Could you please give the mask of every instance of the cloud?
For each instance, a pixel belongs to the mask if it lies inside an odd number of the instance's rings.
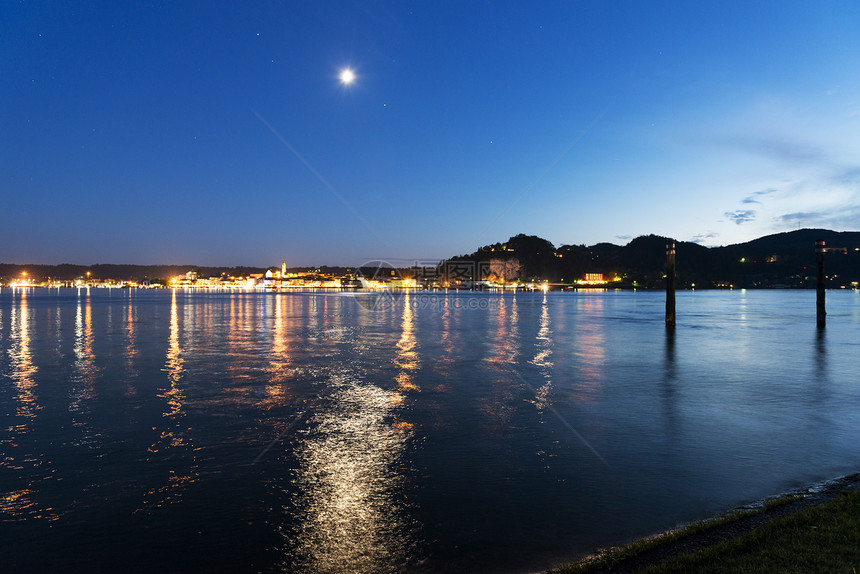
[[[761,201],[758,200],[757,197],[761,197],[769,195],[778,191],[776,188],[769,188],[767,189],[758,191],[751,194],[747,197],[742,200],[742,203],[747,204],[761,204]]]
[[[697,234],[691,237],[690,242],[698,244],[701,244],[710,239],[714,239],[719,237],[720,233],[710,232],[705,233]]]
[[[780,231],[803,228],[860,229],[860,164],[857,160],[855,151],[847,146],[850,142],[841,143],[836,134],[818,143],[807,138],[790,135],[789,126],[782,128],[771,127],[757,133],[745,127],[742,132],[715,134],[708,138],[708,142],[731,152],[746,155],[744,166],[752,164],[757,182],[751,191],[747,191],[731,205],[723,206],[723,225],[730,222],[747,230]],[[697,242],[708,239],[703,235],[695,237]]]
[[[616,235],[615,237],[620,240],[622,240],[626,241],[632,239],[632,236],[628,235]]]
[[[860,167],[846,167],[833,174],[832,179],[833,182],[840,185],[860,187]]]
[[[738,210],[731,212],[725,212],[723,215],[738,225],[744,224],[755,220],[756,211],[752,210]]]
[[[774,217],[774,221],[777,225],[801,228],[818,227],[832,229],[860,229],[860,205],[855,204],[836,207],[828,210],[812,211],[797,211],[787,213]]]
[[[777,223],[795,225],[800,228],[803,227],[813,227],[818,225],[824,219],[826,219],[826,214],[823,212],[794,212],[781,215],[774,218]]]
[[[714,138],[715,143],[723,147],[763,156],[793,165],[800,164],[816,164],[826,159],[824,153],[820,148],[799,142],[781,138],[771,137],[763,137],[743,135],[734,135]]]

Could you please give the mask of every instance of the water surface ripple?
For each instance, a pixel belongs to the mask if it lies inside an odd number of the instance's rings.
[[[828,326],[816,329],[814,291],[718,291],[678,293],[678,328],[666,332],[661,292],[476,293],[410,293],[381,298],[371,293],[270,293],[79,289],[3,289],[0,295],[0,562],[8,569],[84,571],[523,572],[548,567],[599,546],[619,543],[805,484],[857,471],[860,461],[860,342],[860,295],[850,291],[828,293]]]

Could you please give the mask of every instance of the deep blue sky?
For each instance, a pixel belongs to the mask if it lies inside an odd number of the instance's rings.
[[[0,3],[0,263],[191,263],[204,265],[355,264],[380,257],[398,263],[436,260],[523,233],[540,235],[556,244],[618,242],[649,232],[718,246],[803,227],[860,230],[860,3],[855,1],[657,2],[628,1],[500,2],[12,2]],[[341,85],[337,74],[349,65],[358,77],[351,86]]]

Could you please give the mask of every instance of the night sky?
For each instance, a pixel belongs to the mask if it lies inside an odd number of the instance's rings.
[[[438,260],[522,233],[538,235],[556,244],[625,243],[637,235],[652,233],[720,246],[802,227],[860,230],[860,2],[733,1],[395,2],[5,2],[0,3],[0,263],[164,263],[211,265],[353,265],[379,258],[402,264]],[[347,67],[356,75],[348,85],[339,76]]]

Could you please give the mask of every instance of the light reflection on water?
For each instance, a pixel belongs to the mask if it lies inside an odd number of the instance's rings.
[[[261,571],[526,571],[541,568],[597,545],[618,543],[807,482],[854,470],[860,460],[856,330],[860,327],[860,298],[850,292],[831,295],[827,330],[814,328],[814,292],[679,293],[677,330],[664,331],[661,293],[440,294],[431,301],[416,293],[398,295],[377,306],[358,303],[370,294],[85,290],[0,290],[0,534],[8,564],[64,568],[73,548],[81,570],[143,569]]]
[[[293,371],[290,354],[292,351],[288,337],[287,328],[288,317],[286,317],[286,298],[282,296],[277,296],[274,301],[272,341],[269,353],[268,380],[265,389],[265,397],[260,404],[267,409],[289,402],[291,395],[288,382]]]
[[[287,532],[286,546],[291,549],[290,567],[307,572],[378,572],[399,571],[410,561],[412,526],[403,501],[396,496],[404,478],[398,474],[401,457],[412,432],[407,425],[393,424],[389,413],[396,393],[362,381],[356,381],[353,374],[333,374],[329,382],[332,391],[325,409],[312,416],[304,438],[297,450],[298,468],[295,473],[295,483],[298,487],[294,504],[298,517],[291,517],[294,527]]]
[[[12,293],[15,304],[8,314],[10,321],[8,336],[0,337],[8,346],[8,367],[2,370],[13,383],[14,397],[4,410],[8,413],[9,406],[14,409],[14,417],[11,421],[4,417],[3,423],[11,423],[0,438],[0,470],[4,470],[0,477],[7,477],[6,472],[16,473],[27,478],[14,489],[9,481],[0,492],[0,521],[21,522],[27,519],[53,521],[58,517],[55,509],[48,505],[42,505],[37,500],[40,483],[50,476],[52,469],[46,467],[44,454],[29,447],[39,410],[43,407],[39,404],[36,378],[40,368],[34,363],[32,334],[34,321],[30,304],[30,289],[21,289]],[[5,327],[2,322],[3,313],[0,313],[0,326]]]
[[[13,471],[23,471],[25,465],[33,464],[33,460],[18,460],[10,455],[10,449],[17,447],[20,436],[27,434],[39,407],[35,390],[34,376],[38,369],[33,363],[30,348],[30,314],[27,298],[27,291],[22,291],[18,306],[12,308],[9,314],[11,323],[10,330],[11,345],[9,352],[11,375],[15,390],[15,414],[22,419],[20,423],[9,428],[1,443],[2,451],[3,468]],[[35,493],[30,487],[3,493],[0,503],[0,516],[7,516],[13,519],[30,515],[38,515],[38,508],[33,498]]]
[[[90,289],[79,290],[77,292],[76,312],[75,317],[74,354],[75,360],[72,378],[73,384],[69,393],[69,411],[78,415],[73,418],[75,426],[86,427],[88,423],[86,416],[95,393],[95,382],[99,372],[93,351],[94,337],[92,322],[92,309],[90,297]],[[87,432],[83,441],[88,442],[93,439]]]
[[[12,324],[11,332],[12,346],[10,352],[18,403],[17,414],[22,417],[29,419],[35,416],[35,411],[39,408],[35,391],[36,384],[33,378],[39,368],[34,364],[30,348],[30,337],[31,323],[26,290],[21,295],[19,305],[10,312]],[[18,428],[19,432],[26,432],[26,428]]]
[[[147,460],[160,469],[154,483],[143,496],[141,506],[134,511],[153,513],[163,506],[179,504],[186,488],[197,480],[199,466],[193,445],[185,406],[186,398],[184,389],[186,372],[183,340],[187,341],[193,335],[189,329],[182,329],[181,323],[186,325],[190,322],[186,306],[182,305],[183,312],[181,321],[177,289],[172,289],[171,294],[167,348],[163,370],[166,374],[166,386],[158,390],[156,396],[162,403],[161,421],[152,429],[158,433],[156,440],[148,448]]]
[[[541,412],[551,404],[552,378],[552,333],[550,329],[550,317],[547,296],[545,293],[541,305],[539,328],[536,338],[536,354],[529,362],[538,367],[541,375],[545,382],[535,390],[535,405]]]
[[[387,390],[366,379],[359,368],[344,369],[330,374],[325,382],[328,393],[324,402],[316,407],[296,452],[297,464],[292,508],[298,516],[291,517],[292,527],[284,530],[289,554],[284,567],[309,572],[399,572],[408,564],[416,562],[415,526],[402,495],[405,478],[400,472],[403,454],[412,435],[412,424],[401,416],[410,395],[421,390],[412,378],[421,365],[414,330],[414,313],[407,293],[393,363],[395,367],[394,387]],[[328,312],[329,299],[325,298],[322,304],[322,329],[331,336],[344,335]]]
[[[606,337],[605,333],[606,325],[603,319],[605,300],[600,296],[589,295],[582,298],[578,303],[578,310],[584,318],[576,330],[576,338],[577,344],[574,352],[579,359],[578,380],[576,387],[576,399],[581,402],[591,402],[597,399],[596,395],[600,391],[600,387],[605,379],[604,374],[606,355]]]
[[[126,393],[133,397],[136,393],[136,383],[140,373],[139,369],[136,364],[139,357],[139,352],[137,346],[136,324],[138,320],[135,310],[135,306],[129,302],[126,306],[126,313],[124,319],[124,327],[126,335],[125,362],[126,371],[125,375],[126,385]],[[132,293],[129,289],[129,298]]]

